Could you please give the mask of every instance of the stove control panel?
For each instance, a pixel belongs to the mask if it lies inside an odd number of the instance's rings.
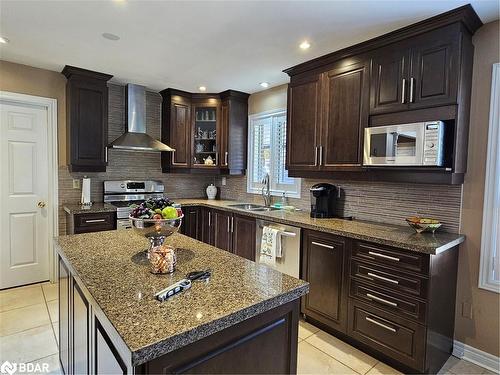
[[[104,181],[104,194],[114,194],[137,193],[164,193],[164,184],[160,181],[151,180],[143,181],[138,181],[125,180],[121,181]]]

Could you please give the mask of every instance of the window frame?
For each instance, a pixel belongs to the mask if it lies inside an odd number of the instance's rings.
[[[499,204],[500,198],[500,130],[498,125],[500,122],[500,63],[494,63],[492,71],[492,79],[488,136],[487,157],[485,175],[485,182],[483,212],[481,244],[479,279],[479,288],[495,292],[500,293],[500,280],[495,280],[493,276],[493,270],[496,273],[500,272],[499,256],[500,246],[498,242],[500,227],[500,214],[497,206],[495,210],[494,204]]]
[[[255,122],[259,119],[274,116],[286,116],[288,110],[280,108],[249,115],[248,120],[248,134],[247,177],[247,193],[254,194],[261,194],[261,190],[264,184],[258,183],[253,183],[252,181],[254,169],[254,165],[253,161],[254,155],[254,141],[253,130]],[[301,179],[299,178],[289,177],[294,179],[295,187],[294,191],[289,191],[280,189],[275,185],[277,185],[271,175],[270,190],[270,194],[273,196],[277,196],[281,197],[284,191],[286,193],[286,197],[291,198],[301,198]],[[271,133],[271,148],[274,154],[276,148],[275,145],[277,140],[274,132]]]

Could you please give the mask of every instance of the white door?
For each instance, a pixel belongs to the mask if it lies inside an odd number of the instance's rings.
[[[1,236],[0,245],[0,289],[42,281],[49,279],[49,263],[48,208],[46,203],[48,198],[48,149],[47,145],[48,129],[48,113],[47,108],[32,105],[2,101],[0,107],[0,232]]]

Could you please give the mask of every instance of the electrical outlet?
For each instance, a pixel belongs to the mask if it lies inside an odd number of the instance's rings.
[[[221,185],[224,186],[226,186],[226,177],[222,177],[221,181]]]
[[[78,179],[73,179],[72,181],[73,189],[80,189],[80,180]]]
[[[469,319],[472,319],[472,304],[468,302],[462,302],[462,317]]]

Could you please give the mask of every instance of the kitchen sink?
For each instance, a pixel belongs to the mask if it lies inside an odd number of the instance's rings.
[[[228,207],[232,207],[234,208],[241,209],[249,211],[261,211],[259,212],[266,211],[272,211],[279,210],[279,208],[271,207],[267,207],[262,205],[254,204],[230,204],[232,205],[228,205]]]

